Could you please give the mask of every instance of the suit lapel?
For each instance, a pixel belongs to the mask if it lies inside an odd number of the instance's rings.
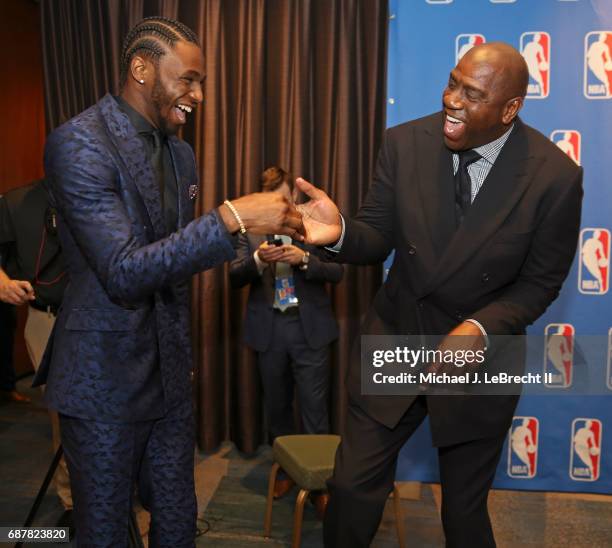
[[[179,141],[177,137],[171,136],[168,141],[177,187],[178,228],[184,227],[192,218],[192,205],[189,196],[189,190],[190,180],[187,160],[178,145]]]
[[[264,269],[262,273],[262,282],[264,289],[264,293],[266,297],[266,302],[271,306],[274,301],[274,287],[275,281],[271,266]],[[270,235],[247,235],[247,236],[249,242],[250,252],[253,253],[258,249],[260,245],[270,237]]]
[[[146,156],[143,144],[136,131],[130,122],[126,114],[122,112],[114,98],[108,93],[98,103],[102,116],[106,123],[111,139],[115,146],[118,154],[125,165],[145,205],[156,239],[160,239],[166,236],[166,228],[162,210],[158,184],[152,167]]]
[[[542,159],[529,156],[524,128],[518,119],[513,131],[484,182],[463,222],[454,234],[440,260],[428,289],[431,290],[449,278],[467,262],[499,228],[515,206],[528,187]],[[454,209],[452,217],[454,223]]]
[[[416,138],[417,148],[417,158],[420,158],[417,178],[419,195],[421,200],[431,247],[420,246],[422,259],[425,263],[433,266],[444,252],[453,236],[455,229],[454,189],[452,185],[443,183],[453,180],[452,165],[452,154],[446,147],[441,137],[442,129],[442,117],[440,123],[424,130],[426,136],[424,140]]]

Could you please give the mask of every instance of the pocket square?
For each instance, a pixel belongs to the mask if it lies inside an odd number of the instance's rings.
[[[198,185],[193,184],[189,186],[188,193],[190,201],[191,200],[195,200],[198,194]]]

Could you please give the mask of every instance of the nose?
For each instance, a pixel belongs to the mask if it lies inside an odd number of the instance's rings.
[[[203,101],[203,93],[202,86],[200,82],[195,82],[193,87],[191,91],[190,92],[190,96],[192,100],[199,104]]]
[[[452,89],[446,88],[443,97],[443,101],[446,107],[455,110],[460,110],[462,107],[462,100],[461,95],[457,89]]]

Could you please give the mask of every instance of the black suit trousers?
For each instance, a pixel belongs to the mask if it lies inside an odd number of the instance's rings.
[[[298,315],[285,315],[275,312],[273,318],[271,343],[266,351],[258,353],[258,362],[262,383],[269,430],[271,439],[296,433],[293,409],[294,392],[296,393],[305,434],[325,434],[329,432],[328,402],[329,384],[328,345],[314,349],[309,346],[304,335],[301,321]]]
[[[334,473],[328,484],[330,499],[324,522],[324,543],[327,548],[365,548],[370,545],[379,526],[386,501],[393,488],[398,454],[404,444],[425,418],[427,411],[426,397],[421,396],[416,399],[395,428],[390,429],[371,418],[353,402],[349,401],[347,419],[341,442],[337,452]],[[477,548],[494,547],[495,543],[487,508],[487,498],[495,473],[506,434],[497,437],[475,440],[438,449],[442,495],[442,521],[446,539],[446,546],[450,548]]]

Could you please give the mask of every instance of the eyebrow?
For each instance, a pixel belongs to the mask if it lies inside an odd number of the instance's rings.
[[[183,73],[182,73],[181,77],[191,77],[195,79],[199,79],[201,83],[204,79],[205,81],[206,75],[201,74],[197,71],[189,69]]]
[[[450,77],[456,82],[461,81],[461,85],[466,89],[470,91],[476,92],[482,96],[486,95],[486,89],[482,88],[466,82],[463,80],[457,78],[455,68],[450,73]]]

